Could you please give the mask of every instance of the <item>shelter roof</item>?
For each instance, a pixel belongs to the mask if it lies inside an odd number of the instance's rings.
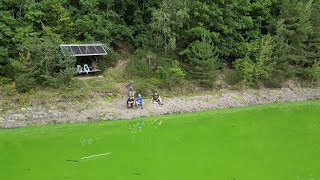
[[[61,50],[67,50],[71,52],[73,56],[96,56],[107,55],[107,53],[103,45],[104,44],[61,44],[60,46]]]

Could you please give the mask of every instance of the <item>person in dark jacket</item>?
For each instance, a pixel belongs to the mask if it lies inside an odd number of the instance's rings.
[[[161,105],[163,105],[162,99],[161,98],[159,94],[158,93],[154,93],[152,97],[152,103],[157,103]]]
[[[129,108],[133,108],[133,107],[135,103],[134,97],[132,96],[130,96],[127,101],[127,107]]]

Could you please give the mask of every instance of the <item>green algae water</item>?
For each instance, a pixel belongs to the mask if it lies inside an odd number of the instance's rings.
[[[209,111],[143,118],[125,121],[110,121],[94,123],[83,123],[65,124],[23,128],[7,130],[0,130],[0,180],[62,180],[66,179],[87,180],[178,180],[208,179],[229,180],[271,180],[282,180],[286,179],[305,180],[320,180],[320,100],[291,103],[283,103],[248,107],[244,108]]]

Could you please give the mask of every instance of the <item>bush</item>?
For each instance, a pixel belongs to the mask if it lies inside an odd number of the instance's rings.
[[[172,87],[181,85],[182,81],[184,80],[185,74],[181,68],[179,66],[179,62],[176,60],[172,62],[172,68],[171,66],[168,70],[168,74],[167,81],[169,86]]]
[[[156,67],[156,63],[155,56],[151,51],[138,49],[133,56],[131,56],[129,64],[128,64],[126,69],[129,74],[140,77],[148,78],[153,76],[154,75],[153,70],[154,67]]]
[[[320,81],[320,59],[318,62],[317,60],[311,68],[309,72],[309,76],[311,77],[312,82],[315,82]]]
[[[106,72],[105,71],[109,65],[111,67],[116,65],[117,61],[116,63],[117,60],[115,60],[114,65],[109,59],[109,57],[101,57],[97,59],[97,64],[100,71],[100,73]],[[110,54],[106,55],[109,56],[109,55]]]
[[[135,81],[136,92],[145,95],[151,95],[152,91],[156,91],[161,88],[162,82],[160,79],[156,78],[152,77],[154,78],[144,79],[140,79]]]
[[[109,47],[105,47],[108,54],[109,55],[104,56],[104,57],[99,59],[98,62],[99,70],[100,68],[101,72],[104,72],[105,71],[107,67],[113,67],[117,64],[118,60],[116,52],[111,48]]]
[[[241,73],[244,81],[248,86],[255,86],[260,85],[262,81],[266,80],[271,77],[275,70],[274,64],[275,63],[271,61],[272,49],[273,51],[273,46],[271,42],[271,35],[267,35],[261,38],[261,40],[252,42],[247,44],[248,48],[248,51],[245,57],[237,59],[234,63],[235,69]]]
[[[166,87],[166,88],[171,89],[173,88],[181,85],[184,79],[185,75],[185,74],[181,68],[179,67],[179,63],[177,60],[173,60],[172,63],[171,67],[168,67],[167,69],[161,66],[158,67],[156,71],[158,78],[162,80]]]
[[[56,86],[65,86],[69,85],[70,81],[71,83],[72,78],[74,75],[75,69],[73,68],[68,68],[64,70],[61,70],[60,72],[56,78]]]
[[[21,74],[17,76],[16,75],[15,82],[16,86],[16,90],[20,93],[25,93],[31,90],[33,87],[35,83],[35,79],[26,74]]]
[[[153,76],[153,72],[146,63],[141,60],[134,57],[130,60],[130,61],[126,69],[128,74],[135,76],[147,78]]]
[[[11,96],[15,95],[16,91],[16,87],[15,82],[10,83],[5,85],[0,86],[0,97],[1,95],[6,96]]]
[[[272,77],[267,79],[262,82],[265,87],[268,88],[281,88],[282,86],[282,82],[285,80],[279,76],[272,76]]]
[[[0,86],[6,85],[12,82],[12,79],[5,77],[1,77],[0,75]]]
[[[156,74],[159,79],[166,80],[167,78],[167,73],[166,69],[162,66],[158,66],[156,72]]]
[[[230,85],[235,85],[241,82],[243,77],[242,76],[241,72],[238,71],[233,69],[225,69],[224,71],[225,79],[226,83]]]

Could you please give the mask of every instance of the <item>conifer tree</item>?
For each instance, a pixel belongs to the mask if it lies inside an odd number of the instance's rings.
[[[308,41],[312,33],[311,16],[313,0],[309,0],[308,2],[304,2],[293,0],[288,0],[284,2],[282,9],[281,16],[284,20],[284,25],[286,37],[290,48],[288,55],[288,60],[290,64],[296,68],[297,72],[303,67],[310,66],[310,62],[307,58],[308,52],[307,48],[309,41]]]
[[[311,19],[312,31],[310,36],[309,36],[307,48],[308,52],[309,52],[307,56],[308,62],[320,61],[320,1],[315,1],[313,5],[313,11],[312,9]]]
[[[275,63],[276,67],[275,72],[276,70],[277,75],[281,75],[281,77],[286,76],[289,74],[290,69],[288,60],[289,48],[288,42],[285,33],[286,33],[286,29],[284,27],[284,20],[280,19],[277,23],[276,29],[276,33],[273,37],[274,50],[273,51],[272,56],[272,60]]]
[[[206,86],[212,86],[216,77],[216,71],[220,66],[220,61],[218,58],[217,50],[213,44],[211,39],[209,38],[211,37],[203,37],[201,41],[197,40],[189,44],[189,46],[185,50],[181,52],[181,55],[185,56],[190,66],[188,69],[188,71],[193,79],[196,79],[201,85]]]

